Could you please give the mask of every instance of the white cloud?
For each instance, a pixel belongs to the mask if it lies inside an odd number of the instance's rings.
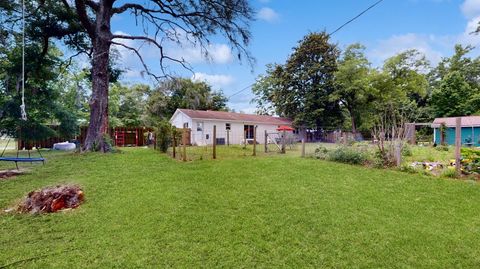
[[[127,67],[135,66],[139,60],[136,54],[131,50],[125,47],[118,45],[113,45],[120,55],[121,59],[126,68]],[[137,49],[142,55],[148,57],[149,53],[148,48],[149,46],[140,41],[127,39],[114,39],[113,41],[124,44],[126,46]],[[121,31],[117,31],[112,34],[119,35],[130,36],[129,34]]]
[[[223,64],[231,62],[234,58],[231,50],[229,46],[225,44],[213,44],[209,45],[206,49],[187,43],[185,44],[176,44],[170,47],[167,52],[173,57],[179,59],[183,59],[188,62],[192,64],[199,63],[203,63],[207,61],[216,64]]]
[[[370,57],[375,60],[374,64],[381,64],[384,60],[397,54],[398,53],[411,49],[415,49],[423,54],[434,64],[438,63],[441,59],[442,53],[434,48],[443,44],[444,40],[433,35],[422,35],[411,33],[408,34],[400,35],[394,35],[388,39],[382,40],[379,42],[378,46],[369,52]]]
[[[409,49],[416,49],[422,53],[434,64],[438,63],[445,54],[452,52],[454,44],[480,46],[480,35],[476,34],[472,34],[477,28],[479,26],[478,22],[480,21],[480,0],[465,0],[460,7],[463,13],[468,19],[467,23],[463,32],[458,34],[446,35],[430,35],[411,33],[399,35],[394,35],[387,39],[379,41],[377,47],[369,51],[369,55],[374,60],[374,64],[378,65],[382,64],[384,60],[402,51]]]
[[[225,64],[233,61],[234,57],[230,47],[225,44],[215,43],[209,44],[206,48],[202,47],[196,46],[185,37],[179,34],[178,37],[180,42],[178,43],[168,41],[163,43],[164,51],[165,55],[178,60],[183,60],[190,64],[199,64],[203,63],[218,64]],[[140,40],[120,39],[113,40],[129,47],[137,49],[144,60],[150,71],[155,72],[159,70],[160,51],[157,47],[145,41]],[[144,68],[135,52],[125,47],[117,45],[113,45],[120,55],[122,66],[128,70],[123,76],[128,79],[143,78]],[[180,64],[170,61],[163,61],[168,70],[172,70],[171,67]],[[129,36],[129,34],[121,31],[115,31],[114,35],[122,35]]]
[[[464,15],[468,18],[472,18],[476,16],[480,15],[480,0],[465,0],[461,6],[462,7],[460,7]]]
[[[457,43],[460,43],[464,45],[473,45],[475,46],[480,44],[480,36],[479,34],[475,34],[472,32],[476,31],[478,26],[479,26],[480,16],[478,16],[469,20],[466,27],[464,32],[459,36]]]
[[[209,74],[198,72],[197,72],[192,76],[192,80],[197,81],[202,81],[207,83],[213,87],[215,89],[221,89],[227,86],[229,86],[234,82],[234,78],[233,77],[229,75],[215,74]]]
[[[257,14],[257,18],[268,22],[275,22],[279,20],[279,14],[272,9],[267,7],[264,7],[259,10]]]

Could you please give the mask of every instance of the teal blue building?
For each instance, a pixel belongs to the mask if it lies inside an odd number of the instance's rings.
[[[461,118],[461,141],[462,145],[467,146],[471,146],[480,147],[480,116],[466,116]],[[442,122],[445,126],[445,133],[444,142],[449,145],[455,145],[455,139],[456,117],[452,117],[448,118],[436,118],[431,126],[434,128],[434,142],[439,145],[441,142],[441,128]]]

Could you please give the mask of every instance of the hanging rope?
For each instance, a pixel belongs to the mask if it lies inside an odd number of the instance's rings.
[[[25,7],[24,0],[22,0],[22,99],[21,97],[22,104],[20,105],[21,115],[21,119],[25,121],[27,120],[27,116],[25,102]]]

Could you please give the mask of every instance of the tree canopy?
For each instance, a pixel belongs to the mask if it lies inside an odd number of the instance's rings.
[[[480,58],[468,57],[473,47],[456,45],[452,56],[443,58],[433,69],[422,53],[416,50],[406,50],[390,57],[380,67],[372,67],[365,55],[365,47],[360,44],[351,44],[341,53],[336,45],[330,44],[326,33],[311,33],[302,39],[284,64],[268,64],[265,74],[259,76],[252,89],[255,96],[252,101],[257,105],[257,113],[274,114],[292,118],[296,126],[323,130],[340,129],[368,132],[387,117],[400,117],[411,122],[430,122],[436,117],[471,115],[480,113]]]
[[[334,126],[338,123],[342,116],[339,103],[329,98],[334,91],[334,74],[337,70],[337,60],[339,52],[335,44],[330,43],[328,33],[323,32],[319,33],[312,33],[304,37],[294,49],[284,65],[271,65],[267,71],[268,76],[260,77],[253,89],[258,104],[266,113],[274,108],[276,113],[281,116],[292,118],[297,126],[316,128],[320,126]]]
[[[170,118],[177,108],[204,110],[228,110],[226,105],[227,99],[221,91],[214,91],[209,85],[204,82],[198,82],[182,78],[178,78],[162,82],[156,89],[151,92],[147,102],[147,109],[150,116],[155,120],[161,119],[166,120]]]
[[[87,54],[91,61],[91,69],[92,91],[90,105],[89,126],[84,147],[85,150],[105,150],[104,135],[108,131],[109,103],[109,83],[112,74],[109,70],[112,46],[122,47],[137,55],[147,74],[157,79],[169,77],[169,67],[174,63],[190,70],[190,65],[182,58],[177,58],[164,49],[169,44],[182,44],[187,43],[201,48],[204,56],[208,57],[208,45],[212,36],[223,37],[240,58],[244,55],[249,62],[253,61],[246,48],[250,40],[249,23],[253,18],[253,10],[247,0],[226,1],[220,0],[205,1],[197,0],[182,1],[178,0],[164,1],[150,0],[142,5],[136,1],[96,0],[55,1],[51,0],[31,0],[26,3],[26,15],[27,35],[42,41],[39,46],[42,56],[48,56],[53,40],[60,41],[78,53]],[[21,1],[11,1],[0,5],[0,12],[9,15],[1,18],[2,33],[19,27],[21,15]],[[133,16],[139,23],[139,35],[113,33],[111,29],[111,19],[121,14]],[[139,49],[126,43],[133,40],[145,43],[158,49],[160,73],[154,73],[145,62]]]

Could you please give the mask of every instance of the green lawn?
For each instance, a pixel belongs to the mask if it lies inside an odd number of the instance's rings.
[[[478,184],[333,163],[289,155],[207,160],[183,163],[148,149],[125,149],[121,154],[50,155],[47,166],[36,166],[32,174],[0,182],[0,208],[6,208],[32,189],[64,182],[79,184],[84,188],[87,200],[79,209],[70,212],[36,216],[9,214],[0,214],[0,268],[8,264],[12,268],[83,268],[87,267],[108,268],[162,268],[166,267],[195,268],[309,267],[314,268],[480,268],[480,188]]]

